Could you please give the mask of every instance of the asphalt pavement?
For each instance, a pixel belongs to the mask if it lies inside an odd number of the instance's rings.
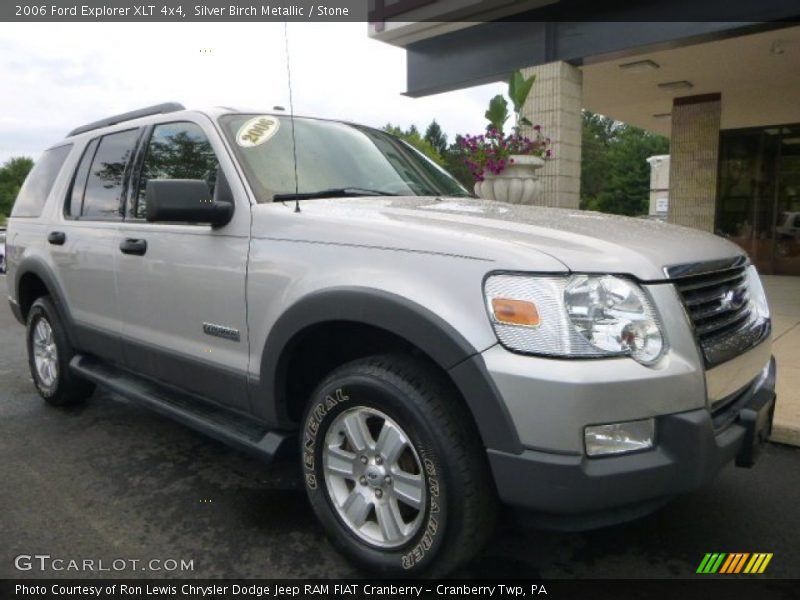
[[[286,462],[267,467],[225,446],[114,395],[98,391],[85,405],[67,410],[50,408],[35,393],[25,360],[24,335],[4,300],[0,309],[0,578],[31,577],[154,577],[175,576],[197,578],[347,577],[358,575],[326,541],[306,501],[294,464]],[[800,568],[800,448],[770,444],[753,470],[726,468],[713,483],[696,492],[676,498],[657,513],[627,524],[584,533],[551,533],[522,528],[516,520],[506,515],[487,549],[459,575],[465,577],[624,578],[700,577],[694,571],[707,552],[769,552],[775,554],[763,577],[799,577]],[[91,560],[96,570],[101,564],[110,571],[73,571],[69,561]],[[192,562],[192,570],[172,570],[173,562]],[[36,555],[49,555],[51,559],[17,559]],[[0,276],[0,288],[5,296],[5,277]]]

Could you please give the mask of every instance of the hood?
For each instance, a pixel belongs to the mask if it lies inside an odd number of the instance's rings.
[[[543,253],[557,260],[571,271],[630,274],[644,281],[664,279],[664,266],[734,257],[744,253],[738,246],[710,233],[653,220],[618,216],[588,211],[510,204],[478,199],[422,197],[361,197],[363,198],[309,200],[302,202],[300,215],[322,221],[332,220],[347,227],[320,227],[326,241],[352,243],[363,226],[370,231],[370,239],[381,238],[380,246],[419,251],[441,252],[443,247],[450,246],[453,254],[466,255],[501,263],[497,268],[519,268],[501,264],[507,255],[518,256],[521,249],[533,254]],[[387,229],[394,229],[392,225],[400,227],[394,240],[386,240]],[[535,263],[526,267],[535,271]],[[506,254],[504,248],[515,251]]]

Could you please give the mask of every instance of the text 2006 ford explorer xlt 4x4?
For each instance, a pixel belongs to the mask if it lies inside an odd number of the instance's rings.
[[[769,311],[758,275],[739,248],[713,235],[661,223],[575,211],[474,200],[455,180],[408,145],[382,132],[341,122],[215,109],[196,113],[168,103],[80,127],[42,156],[20,192],[8,228],[8,285],[13,312],[26,326],[31,374],[41,396],[55,406],[81,401],[98,384],[267,459],[294,448],[312,507],[334,544],[351,559],[376,572],[446,573],[469,559],[489,536],[499,502],[533,511],[545,522],[593,526],[646,513],[673,496],[704,484],[730,461],[749,467],[770,430],[775,399]]]

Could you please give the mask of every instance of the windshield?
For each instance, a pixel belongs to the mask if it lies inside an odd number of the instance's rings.
[[[295,168],[292,143],[292,125],[289,116],[236,114],[220,117],[220,123],[243,167],[249,182],[259,202],[270,202],[292,198],[298,193],[300,199],[319,197],[371,195],[405,195],[470,196],[469,192],[441,167],[408,144],[384,132],[365,127],[337,122],[295,117],[294,124],[297,159],[297,190],[295,186]]]

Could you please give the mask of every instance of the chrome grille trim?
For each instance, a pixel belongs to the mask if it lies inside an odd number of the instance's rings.
[[[713,272],[723,271],[740,266],[747,266],[749,261],[746,255],[739,255],[731,258],[709,261],[689,263],[666,266],[662,269],[668,279],[675,279]]]
[[[696,339],[704,358],[707,367],[712,367],[735,357],[761,342],[769,335],[770,325],[769,320],[759,320],[753,309],[747,283],[747,257],[738,256],[730,259],[665,267],[664,272],[671,275],[670,280],[675,286],[688,317],[694,329]]]

